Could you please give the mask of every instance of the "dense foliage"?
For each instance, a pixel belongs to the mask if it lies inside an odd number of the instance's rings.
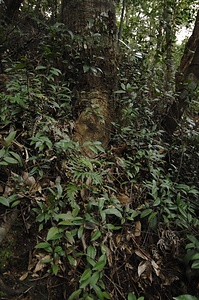
[[[198,88],[194,92],[194,97],[173,136],[165,133],[161,125],[162,118],[175,98],[175,77],[184,46],[176,44],[176,35],[181,26],[190,27],[196,15],[197,1],[126,1],[117,3],[118,25],[122,30],[118,47],[118,86],[113,92],[115,115],[112,125],[111,137],[108,149],[103,149],[99,141],[86,144],[95,153],[92,157],[83,155],[79,143],[73,139],[75,123],[79,110],[77,96],[74,92],[77,71],[84,73],[91,71],[95,77],[98,70],[95,62],[81,61],[76,47],[84,40],[82,36],[69,31],[62,22],[60,11],[62,4],[58,1],[25,1],[9,20],[7,10],[11,1],[1,1],[0,15],[6,16],[0,27],[0,57],[1,61],[0,88],[0,208],[1,216],[0,239],[1,274],[0,287],[2,299],[26,297],[21,299],[126,299],[130,300],[155,299],[196,299],[199,295],[198,279],[199,271],[199,209],[199,184],[198,180],[199,160],[198,117]],[[125,14],[120,19],[123,4]],[[90,39],[97,39],[96,35],[91,35]]]

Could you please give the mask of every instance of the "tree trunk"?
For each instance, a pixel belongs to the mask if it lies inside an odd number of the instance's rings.
[[[176,129],[181,118],[188,104],[192,98],[199,81],[199,12],[198,12],[193,32],[186,45],[185,48],[183,57],[182,57],[178,73],[176,75],[176,100],[171,106],[167,114],[162,123],[163,127],[168,134],[173,134]]]
[[[70,64],[76,64],[76,74],[74,74],[76,82],[73,90],[76,97],[75,102],[78,103],[77,110],[78,117],[76,121],[75,130],[75,140],[79,141],[84,153],[91,156],[94,154],[85,146],[85,142],[101,141],[103,148],[108,145],[111,127],[113,113],[112,96],[112,92],[115,88],[116,74],[116,31],[115,8],[113,0],[70,0],[66,1],[62,0],[62,20],[71,32],[72,31],[80,41],[76,44],[75,55],[71,59]]]
[[[20,7],[23,2],[23,0],[4,0],[4,16],[6,23],[11,23],[16,16],[16,15],[18,12]]]

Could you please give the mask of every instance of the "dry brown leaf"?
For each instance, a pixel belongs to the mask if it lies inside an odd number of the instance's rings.
[[[115,239],[117,246],[121,241],[121,235],[119,234],[118,233]]]
[[[30,187],[30,191],[34,193],[37,192],[39,192],[41,195],[42,191],[42,188],[40,184],[38,183],[36,183]]]
[[[140,221],[136,221],[135,224],[135,228],[134,233],[135,237],[137,237],[141,236],[141,222]]]
[[[146,260],[150,260],[149,259],[144,253],[139,250],[135,250],[135,254],[141,258]]]
[[[138,267],[138,275],[140,278],[143,273],[144,273],[146,278],[148,278],[151,283],[152,283],[152,269],[150,261],[144,261],[146,262],[141,262]]]
[[[86,201],[88,197],[88,189],[87,188],[83,188],[80,192],[81,197],[83,201]]]
[[[8,184],[7,184],[4,191],[3,197],[7,197],[6,198],[10,196],[13,192],[14,188],[12,187]]]
[[[148,266],[148,262],[147,261],[143,262],[143,261],[139,264],[138,269],[138,276],[140,277],[146,270]]]
[[[151,260],[151,264],[157,276],[160,276],[160,271],[159,267],[154,260]]]
[[[23,281],[28,277],[29,273],[30,272],[27,272],[23,274],[19,279],[21,281]]]
[[[23,172],[22,177],[24,181],[25,184],[32,187],[33,186],[35,185],[36,181],[34,177],[33,176],[29,176],[29,173],[27,172]]]
[[[50,255],[42,256],[44,255],[38,255],[39,259],[40,259],[36,265],[34,271],[32,272],[37,273],[39,271],[41,271],[46,265],[41,261],[47,260],[51,258]]]
[[[131,198],[124,194],[119,194],[116,198],[119,200],[122,205],[127,205],[131,203],[132,202]]]
[[[126,263],[125,266],[127,268],[133,270],[134,269],[132,265],[130,263]]]

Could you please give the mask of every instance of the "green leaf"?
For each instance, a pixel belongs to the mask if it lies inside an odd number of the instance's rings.
[[[128,300],[137,300],[137,298],[134,293],[130,293],[129,295],[128,293]]]
[[[53,67],[50,69],[50,73],[56,76],[59,76],[61,73],[62,72],[58,69]]]
[[[96,285],[94,285],[93,288],[95,291],[99,299],[100,300],[104,300],[104,297],[103,292],[100,287],[99,287]]]
[[[100,277],[100,273],[98,272],[94,272],[91,277],[90,284],[91,287],[93,287],[98,281]]]
[[[107,214],[111,214],[116,216],[120,218],[121,219],[122,219],[122,215],[120,211],[118,209],[114,208],[108,208],[104,210],[104,213]]]
[[[147,208],[149,209],[145,209],[141,214],[140,217],[143,218],[149,215],[153,210],[151,208]]]
[[[87,256],[87,258],[86,258],[88,263],[93,267],[95,266],[96,262],[91,258]]]
[[[199,253],[195,253],[191,258],[191,260],[198,260],[199,258]]]
[[[34,69],[37,70],[42,70],[46,69],[46,67],[41,65],[38,66]]]
[[[101,231],[99,230],[98,230],[94,231],[94,232],[91,236],[91,241],[94,241],[98,239],[101,235]]]
[[[66,232],[65,235],[68,240],[71,244],[75,243],[75,241],[72,234],[70,232]]]
[[[9,164],[18,164],[18,161],[15,159],[9,156],[5,156],[7,157],[4,157],[4,161],[8,163]]]
[[[90,245],[89,245],[87,249],[87,254],[90,258],[95,259],[97,252],[96,248],[94,246]]]
[[[9,147],[11,143],[14,139],[16,135],[17,131],[12,131],[14,132],[10,132],[10,133],[4,140],[4,144],[5,148],[8,148]]]
[[[102,271],[104,267],[106,264],[106,256],[104,253],[99,259],[99,260],[95,265],[93,268],[94,271]]]
[[[50,244],[47,242],[42,242],[38,244],[34,247],[37,249],[43,249],[48,252],[53,252],[53,249],[52,249]]]
[[[6,152],[4,148],[3,147],[0,151],[0,158],[1,158],[5,155],[5,151]]]
[[[199,269],[199,260],[196,260],[192,263],[191,268],[194,269]]]
[[[8,164],[7,162],[3,161],[2,162],[1,160],[0,165],[5,166],[9,165]]]
[[[57,275],[58,273],[58,265],[57,264],[53,264],[52,267],[52,271],[54,275]]]
[[[86,65],[84,65],[83,68],[84,73],[88,72],[90,70],[90,66]]]
[[[59,231],[57,227],[54,226],[50,228],[47,235],[47,241],[50,240],[52,240]]]
[[[80,295],[82,291],[82,289],[79,289],[75,291],[69,296],[68,300],[77,300]]]
[[[16,153],[12,151],[10,151],[9,154],[12,154],[10,155],[15,156],[13,157],[17,160],[21,167],[23,165],[21,157]]]
[[[93,271],[89,268],[85,270],[82,275],[80,279],[80,282],[84,281],[91,277],[92,272]]]
[[[20,202],[21,204],[21,201],[19,200],[15,200],[17,201],[12,202],[11,207],[12,208],[16,207]]]
[[[10,206],[10,204],[9,199],[2,196],[0,196],[0,203],[8,207]]]
[[[103,295],[105,299],[107,299],[111,300],[111,296],[106,292],[104,290]]]
[[[86,269],[83,273],[80,279],[80,288],[84,288],[90,283],[91,277],[92,272],[91,269]]]
[[[174,300],[197,300],[197,298],[191,295],[185,294],[186,295],[181,295],[177,297],[173,297]]]
[[[84,226],[81,225],[78,230],[77,235],[79,240],[81,237],[82,237],[84,229]]]
[[[72,266],[76,266],[77,264],[77,263],[73,256],[69,255],[67,257],[69,261],[69,262]]]

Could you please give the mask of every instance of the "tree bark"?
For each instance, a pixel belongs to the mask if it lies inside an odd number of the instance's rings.
[[[199,81],[199,11],[196,18],[195,26],[193,32],[188,41],[185,47],[184,53],[181,61],[179,69],[176,75],[176,99],[170,108],[167,114],[163,120],[162,125],[168,134],[173,134],[177,128],[179,122],[185,110],[192,98]]]
[[[15,17],[18,12],[20,7],[23,2],[23,0],[4,0],[4,16],[6,23],[11,23]]]
[[[115,7],[113,0],[70,0],[66,1],[62,0],[62,20],[71,32],[77,36],[79,40],[76,44],[75,54],[71,59],[69,63],[72,65],[76,64],[76,74],[74,74],[76,83],[73,89],[75,96],[75,102],[78,103],[76,108],[78,117],[76,121],[74,138],[79,142],[83,150],[86,155],[92,156],[93,152],[84,144],[88,142],[100,141],[103,147],[108,146],[113,112],[112,97],[112,92],[115,88],[116,74],[116,30]]]

